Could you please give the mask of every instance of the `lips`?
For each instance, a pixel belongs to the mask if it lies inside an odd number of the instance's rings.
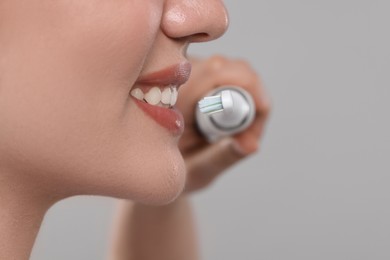
[[[173,88],[177,89],[188,80],[191,70],[191,64],[188,62],[183,62],[158,71],[154,72],[140,77],[136,82],[133,88],[138,90],[137,92],[149,93],[147,91],[156,91],[156,87],[162,90],[168,88],[173,89]],[[153,104],[149,104],[146,99],[132,93],[131,97],[140,109],[143,111],[158,124],[163,127],[175,136],[180,136],[184,130],[184,121],[183,116],[180,111],[173,106],[169,105],[168,106],[163,103],[155,104],[158,102],[153,102]]]
[[[191,64],[186,61],[159,71],[148,74],[139,78],[136,83],[143,85],[177,85],[179,86],[185,83],[188,79],[190,75],[191,71]]]

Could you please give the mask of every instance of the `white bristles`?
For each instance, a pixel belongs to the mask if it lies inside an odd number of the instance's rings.
[[[213,96],[205,97],[201,100],[198,102],[198,106],[201,112],[203,113],[210,114],[222,111],[223,109],[222,100],[221,95],[216,95],[218,96]]]
[[[205,97],[198,102],[199,111],[205,114],[211,114],[223,111],[226,113],[231,113],[233,109],[233,99],[232,94],[230,90],[224,90],[217,94],[219,95]]]

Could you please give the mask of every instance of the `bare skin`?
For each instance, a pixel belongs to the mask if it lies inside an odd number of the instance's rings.
[[[189,195],[194,192],[202,190],[208,186],[228,168],[258,151],[259,142],[264,132],[266,121],[270,112],[270,103],[260,79],[250,66],[244,61],[232,60],[219,56],[204,60],[193,60],[193,72],[189,82],[182,90],[181,95],[186,96],[186,102],[179,102],[178,106],[183,112],[186,122],[186,128],[180,143],[180,149],[184,156],[187,169],[187,179],[185,191],[181,197],[169,205],[156,207],[125,201],[120,202],[117,218],[115,224],[113,244],[109,259],[114,260],[130,260],[134,259],[147,260],[157,259],[166,260],[179,260],[183,259],[194,260],[199,259],[199,250],[197,242],[196,227],[193,217]],[[256,118],[253,124],[245,131],[231,138],[226,138],[213,145],[208,144],[196,129],[194,119],[194,109],[196,102],[210,90],[221,85],[236,85],[244,88],[251,93],[254,98],[256,107]]]
[[[62,199],[78,195],[102,195],[133,201],[135,206],[123,211],[127,227],[131,227],[118,248],[121,256],[139,259],[197,259],[196,241],[187,194],[206,187],[226,168],[255,152],[268,109],[256,74],[243,62],[218,58],[194,63],[193,78],[180,92],[178,106],[183,113],[188,126],[183,138],[162,127],[142,110],[130,94],[133,89],[145,87],[138,81],[148,75],[159,72],[178,64],[188,63],[186,51],[190,43],[215,40],[226,31],[228,23],[227,14],[221,0],[117,0],[113,1],[83,0],[0,0],[0,259],[28,259],[44,215],[51,206]],[[258,111],[258,120],[246,133],[214,145],[207,145],[194,130],[192,112],[196,99],[212,88],[225,84],[235,84],[247,88],[255,97]],[[157,249],[158,257],[150,254],[150,245]],[[170,81],[159,88],[171,86]],[[148,107],[156,112],[156,107]],[[177,252],[178,244],[182,250]]]
[[[185,166],[183,157],[178,147],[179,136],[174,135],[142,111],[130,94],[133,88],[141,87],[138,79],[180,64],[187,63],[186,50],[190,43],[208,41],[218,38],[226,31],[228,22],[226,11],[221,0],[120,0],[112,1],[82,0],[0,0],[0,259],[28,259],[43,217],[50,206],[62,199],[78,195],[99,195],[125,199],[144,204],[164,205],[176,199],[185,187]],[[163,88],[169,86],[172,82],[165,82]],[[149,107],[152,111],[158,108]]]

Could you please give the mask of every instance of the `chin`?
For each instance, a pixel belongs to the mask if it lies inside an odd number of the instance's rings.
[[[186,169],[183,157],[177,148],[164,153],[164,154],[154,158],[153,163],[141,160],[142,167],[131,168],[124,166],[120,171],[115,174],[118,177],[113,179],[117,180],[112,184],[111,189],[106,195],[123,199],[127,199],[135,202],[150,205],[164,205],[173,201],[180,196],[184,189],[186,181]]]
[[[153,205],[164,205],[169,203],[173,201],[180,196],[184,189],[186,180],[186,172],[184,162],[182,159],[179,163],[176,159],[175,163],[170,165],[171,166],[166,165],[158,171],[149,173],[157,177],[151,178],[150,177],[150,181],[139,187],[138,192],[132,192],[132,200],[139,203]]]
[[[77,193],[106,196],[130,200],[138,203],[154,205],[163,205],[172,202],[183,192],[186,181],[186,166],[182,155],[178,147],[178,138],[145,115],[141,110],[132,107],[127,111],[131,111],[131,115],[125,116],[125,120],[118,126],[113,123],[114,131],[108,131],[107,137],[101,138],[108,142],[96,143],[93,138],[87,149],[82,150],[88,153],[81,155],[72,153],[72,158],[67,160],[73,164],[77,161],[77,166],[71,167],[78,169],[75,175],[73,170],[72,178],[68,178],[74,181],[71,186],[78,187]]]

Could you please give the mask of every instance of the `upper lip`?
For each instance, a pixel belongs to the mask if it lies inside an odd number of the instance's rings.
[[[139,77],[136,83],[141,85],[166,86],[173,85],[178,87],[186,82],[189,78],[191,71],[191,64],[187,61],[183,61],[183,62],[167,67],[161,70],[150,73]]]

